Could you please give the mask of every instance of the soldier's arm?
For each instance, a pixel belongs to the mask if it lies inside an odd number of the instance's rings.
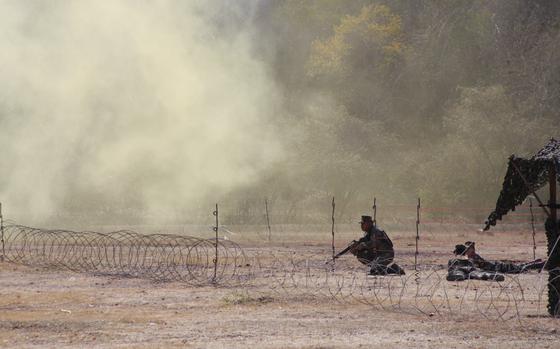
[[[372,238],[372,237],[370,232],[366,232],[363,237],[358,240],[358,242],[367,242],[373,239]]]

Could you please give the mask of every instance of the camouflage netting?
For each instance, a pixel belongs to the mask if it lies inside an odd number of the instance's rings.
[[[496,225],[497,220],[499,220],[510,211],[515,211],[516,206],[522,204],[529,194],[541,188],[548,183],[549,175],[549,169],[551,164],[555,164],[558,173],[560,173],[560,142],[552,138],[549,143],[535,155],[529,159],[520,158],[513,155],[509,158],[508,168],[504,181],[502,190],[497,201],[495,210],[489,216],[484,230],[488,230],[492,226]]]
[[[509,160],[507,172],[504,181],[502,190],[498,198],[495,210],[489,216],[484,230],[487,230],[510,211],[514,211],[516,206],[522,204],[526,197],[546,185],[549,181],[551,165],[556,167],[556,178],[558,182],[560,171],[560,142],[552,138],[548,144],[530,159],[519,158],[512,155]],[[558,227],[558,223],[549,217],[545,225],[548,244],[548,259],[545,267],[549,271],[548,296],[548,308],[549,314],[555,317],[560,317],[560,299],[557,294],[560,289],[560,261]]]

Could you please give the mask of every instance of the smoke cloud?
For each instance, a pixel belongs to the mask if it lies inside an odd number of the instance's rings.
[[[258,179],[260,174],[282,158],[282,144],[270,125],[279,108],[278,93],[263,64],[251,55],[251,33],[241,22],[233,26],[224,21],[230,10],[238,16],[244,12],[234,5],[209,5],[205,2],[155,1],[4,1],[0,2],[0,146],[2,164],[0,179],[0,198],[14,219],[40,220],[60,212],[81,212],[93,209],[131,208],[159,212],[195,205],[206,198],[212,198]]]

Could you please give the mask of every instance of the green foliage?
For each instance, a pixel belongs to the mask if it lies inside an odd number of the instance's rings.
[[[284,197],[297,198],[302,202],[330,194],[364,203],[373,195],[391,197],[391,201],[407,200],[419,194],[429,203],[452,205],[493,205],[499,191],[507,159],[513,153],[526,156],[538,149],[552,136],[558,137],[557,112],[560,102],[559,66],[560,4],[522,1],[384,0],[356,1],[280,1],[273,9],[272,27],[284,30],[273,32],[278,55],[272,66],[279,82],[284,88],[287,108],[292,115],[286,117],[284,133],[291,135],[287,159],[266,180],[266,191],[286,185],[282,190]]]
[[[534,146],[544,144],[548,130],[547,125],[536,120],[523,118],[517,114],[512,100],[507,95],[503,85],[475,88],[460,88],[460,98],[447,111],[443,121],[444,139],[433,148],[432,156],[424,157],[424,161],[420,166],[420,172],[430,174],[424,177],[419,185],[421,189],[431,201],[452,205],[458,205],[462,203],[483,204],[491,202],[499,191],[505,171],[506,159],[513,153],[524,155],[535,151]]]

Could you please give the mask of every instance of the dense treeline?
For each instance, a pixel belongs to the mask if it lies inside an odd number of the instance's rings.
[[[289,139],[289,155],[273,169],[259,187],[245,188],[256,195],[301,202],[324,195],[337,195],[363,206],[375,194],[393,202],[409,200],[419,194],[432,204],[492,206],[501,186],[507,157],[512,154],[527,155],[544,145],[550,137],[558,136],[558,105],[560,101],[560,1],[504,0],[485,1],[383,0],[365,1],[328,0],[290,1],[268,1],[260,7],[255,16],[259,45],[254,50],[268,65],[282,91],[287,112],[278,123],[278,130]]]

